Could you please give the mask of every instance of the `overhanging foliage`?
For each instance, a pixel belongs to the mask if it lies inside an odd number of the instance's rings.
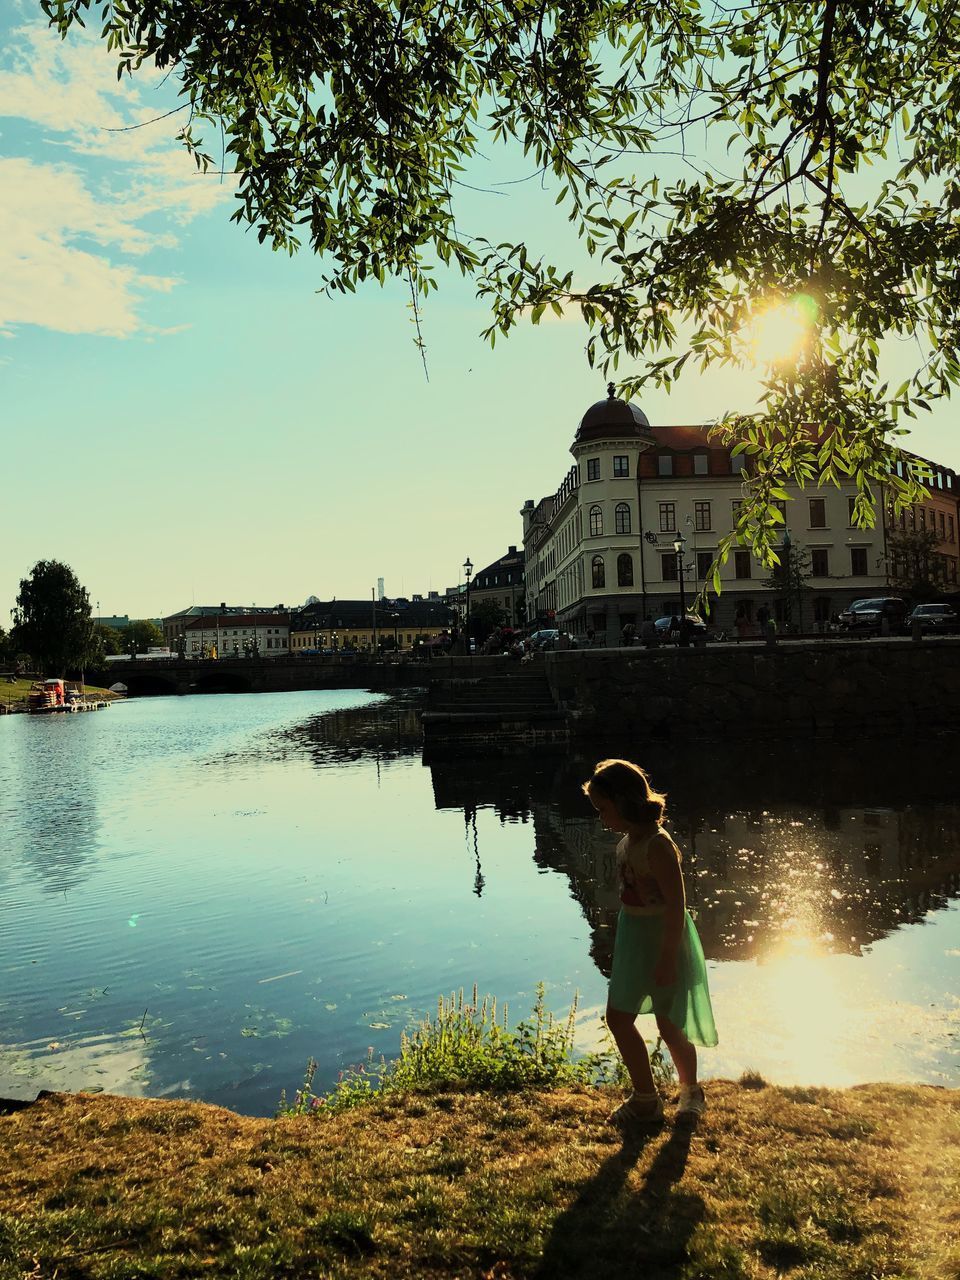
[[[215,5],[176,0],[40,0],[63,36],[74,22],[96,15],[123,75],[149,62],[178,76],[188,118],[179,135],[201,165],[237,172],[236,221],[250,223],[274,248],[294,252],[304,239],[325,261],[327,289],[352,292],[364,280],[406,279],[416,308],[448,264],[473,277],[493,309],[490,342],[525,318],[577,307],[590,329],[587,357],[605,370],[623,367],[623,393],[672,384],[684,369],[751,363],[748,328],[790,315],[800,327],[789,358],[765,365],[760,412],[718,422],[717,432],[753,457],[738,529],[719,548],[723,559],[735,541],[748,542],[768,565],[776,562],[784,482],[857,481],[857,522],[873,524],[880,481],[897,508],[921,496],[915,473],[899,478],[892,468],[900,419],[949,394],[958,381],[960,150],[960,18],[955,0],[773,0],[711,5],[692,0],[581,0],[580,4],[499,0],[346,0],[225,0]],[[492,140],[519,140],[532,166],[546,174],[593,266],[594,278],[581,281],[582,267],[546,262],[534,244],[492,244],[456,219],[456,197],[465,167]],[[917,368],[898,388],[881,380],[879,340],[890,334],[919,339]],[[205,151],[202,128],[212,125],[217,146]]]

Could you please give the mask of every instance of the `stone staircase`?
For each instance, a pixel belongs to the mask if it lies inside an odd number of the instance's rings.
[[[422,720],[425,753],[439,747],[464,747],[490,754],[510,754],[533,746],[564,745],[570,740],[566,715],[555,704],[547,678],[541,673],[523,674],[485,674],[474,677],[450,677],[431,681]]]

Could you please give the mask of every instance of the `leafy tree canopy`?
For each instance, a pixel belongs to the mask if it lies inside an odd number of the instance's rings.
[[[141,653],[145,652],[151,647],[161,647],[165,643],[162,631],[155,622],[149,619],[132,620],[124,629],[122,635],[123,651],[128,652],[132,650]]]
[[[898,423],[957,384],[960,223],[960,13],[954,0],[755,0],[713,5],[699,0],[456,0],[349,0],[337,5],[310,0],[221,0],[40,0],[51,21],[65,36],[73,23],[96,15],[122,75],[150,63],[178,77],[186,117],[180,136],[199,164],[237,172],[238,205],[232,216],[277,249],[295,252],[303,239],[325,260],[327,290],[352,291],[364,280],[406,279],[415,305],[436,286],[441,263],[473,276],[493,309],[490,342],[525,318],[577,307],[590,329],[587,357],[605,370],[623,367],[622,393],[671,384],[686,369],[753,362],[750,335],[785,323],[797,329],[791,358],[766,364],[760,413],[724,420],[716,430],[752,456],[750,484],[737,529],[720,548],[747,541],[768,564],[776,563],[784,480],[812,483],[854,476],[860,492],[859,523],[873,523],[877,482],[884,482],[898,507],[921,496],[916,476],[890,474]],[[466,167],[491,144],[519,141],[589,255],[574,245],[575,265],[548,262],[536,243],[493,243],[458,221],[456,199]],[[887,386],[879,368],[880,340],[887,334],[920,339],[916,370],[900,387]]]
[[[13,617],[11,640],[14,648],[28,653],[40,669],[50,674],[65,675],[68,669],[81,668],[95,658],[98,648],[88,595],[68,565],[55,561],[38,561],[29,577],[21,580]]]

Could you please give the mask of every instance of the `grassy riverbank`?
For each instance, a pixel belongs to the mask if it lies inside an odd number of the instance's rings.
[[[657,1135],[625,1140],[605,1122],[618,1089],[580,1085],[545,1091],[481,1092],[439,1087],[427,1092],[391,1092],[347,1111],[256,1120],[203,1104],[55,1093],[0,1120],[0,1276],[2,1280],[211,1276],[247,1280],[283,1277],[473,1277],[485,1279],[643,1276],[645,1280],[730,1280],[790,1274],[792,1280],[955,1279],[960,1275],[960,1094],[930,1087],[866,1086],[843,1091],[771,1087],[751,1080],[709,1084],[710,1109],[696,1131],[668,1124]]]
[[[0,704],[14,711],[25,710],[29,692],[34,680],[30,679],[19,679],[11,683],[4,681],[0,683]],[[84,688],[87,696],[93,699],[111,701],[121,696],[106,689],[87,684]]]

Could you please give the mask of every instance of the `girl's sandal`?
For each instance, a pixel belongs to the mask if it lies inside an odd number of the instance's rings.
[[[610,1123],[621,1126],[642,1127],[657,1127],[663,1123],[664,1115],[663,1104],[659,1094],[640,1095],[633,1093],[609,1116]]]

